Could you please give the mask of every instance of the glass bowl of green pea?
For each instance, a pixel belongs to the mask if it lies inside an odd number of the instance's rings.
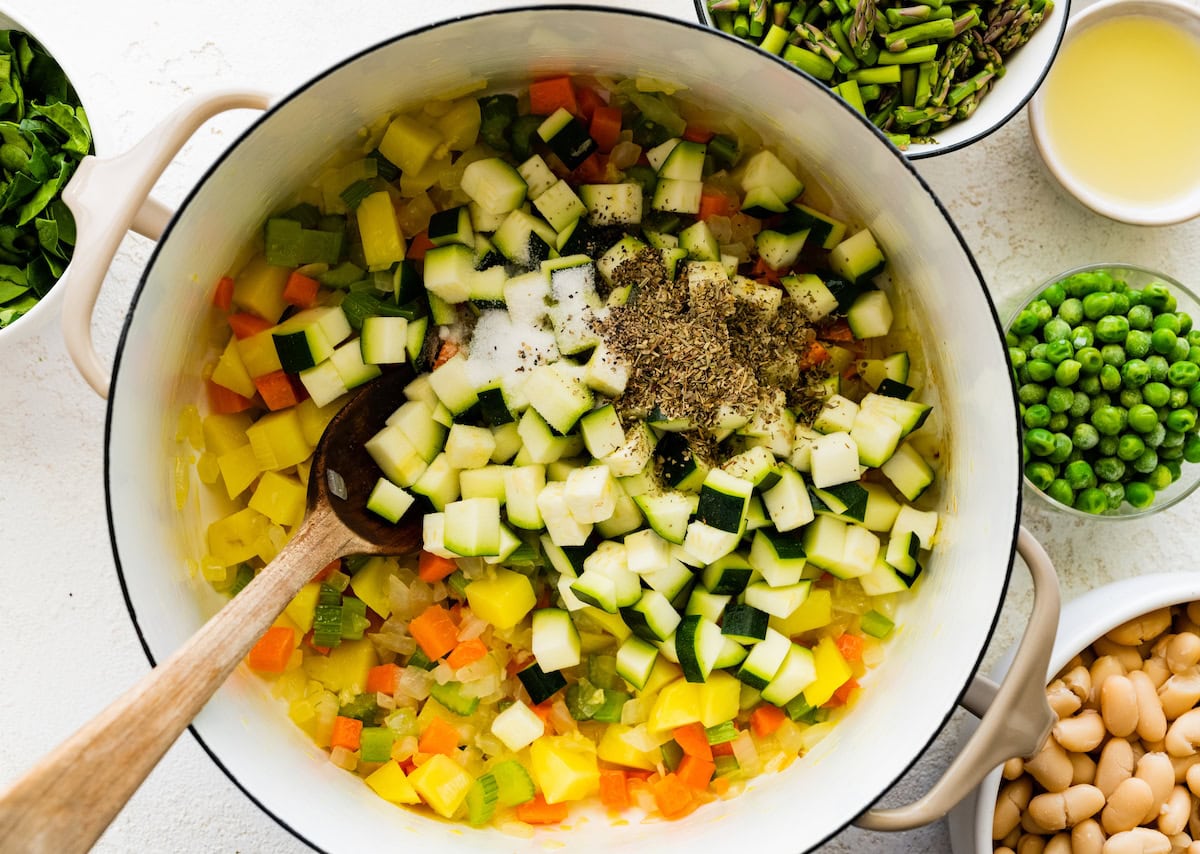
[[[1200,300],[1188,288],[1167,275],[1133,264],[1103,263],[1079,267],[1053,277],[1036,288],[1007,323],[1008,352],[1021,408],[1024,479],[1027,487],[1057,509],[1086,518],[1127,519],[1155,513],[1184,499],[1200,485],[1200,435],[1196,432],[1200,398],[1200,327],[1194,328],[1193,318],[1200,319]]]

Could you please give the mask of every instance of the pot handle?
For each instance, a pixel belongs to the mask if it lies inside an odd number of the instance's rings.
[[[155,183],[189,138],[209,119],[220,113],[235,109],[266,110],[272,100],[266,93],[251,91],[219,91],[194,97],[173,112],[129,151],[112,158],[85,157],[62,195],[76,220],[78,239],[66,279],[62,323],[66,346],[81,375],[100,396],[107,399],[111,372],[101,364],[92,342],[91,317],[99,291],[122,238],[131,228],[153,239],[160,236],[172,212],[148,196]]]
[[[1030,756],[1039,750],[1057,718],[1046,700],[1044,688],[1059,617],[1060,597],[1057,575],[1047,554],[1031,533],[1021,527],[1016,548],[1028,566],[1034,585],[1034,606],[1027,627],[1009,671],[999,686],[986,677],[976,675],[961,704],[982,717],[981,725],[944,774],[921,799],[898,808],[868,810],[854,822],[861,828],[880,831],[908,830],[939,820],[994,768],[1014,756]]]

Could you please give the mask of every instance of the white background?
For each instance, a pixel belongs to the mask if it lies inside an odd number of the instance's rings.
[[[0,357],[0,734],[0,786],[9,781],[143,674],[148,666],[124,607],[109,546],[103,503],[102,454],[104,406],[71,368],[55,324]],[[191,93],[241,84],[283,93],[350,52],[426,21],[491,5],[475,0],[358,0],[352,3],[309,0],[207,0],[185,3],[174,0],[9,0],[2,7],[39,35],[66,64],[89,108],[103,154],[125,150]],[[920,170],[946,204],[974,251],[1002,316],[1008,316],[1024,292],[1053,273],[1083,263],[1118,259],[1157,268],[1200,287],[1200,222],[1163,229],[1141,229],[1103,221],[1062,194],[1040,165],[1022,113],[994,136],[961,152],[921,163]],[[98,845],[100,851],[226,851],[287,852],[308,850],[248,801],[185,734]],[[1059,570],[1067,598],[1100,583],[1140,572],[1191,569],[1200,546],[1197,498],[1146,522],[1086,523],[1047,513],[1029,500],[1024,520],[1046,545]],[[103,353],[112,354],[128,300],[148,255],[149,242],[131,237],[122,247],[99,304],[95,330]],[[203,129],[163,179],[155,195],[175,204],[249,118],[235,115]],[[949,851],[947,828],[944,823],[893,837],[847,830],[823,852]],[[897,803],[920,793],[953,756],[960,714],[888,800]],[[1017,571],[989,661],[1012,642],[1029,606],[1029,584]],[[615,4],[692,17],[691,0],[629,0]],[[1109,128],[1117,145],[1123,134],[1154,132],[1148,128]]]

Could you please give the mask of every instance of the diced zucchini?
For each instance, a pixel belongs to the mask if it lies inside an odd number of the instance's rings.
[[[386,476],[393,482],[402,487],[412,486],[425,471],[427,464],[411,442],[397,426],[387,426],[365,443],[365,449]]]
[[[752,688],[762,690],[767,686],[780,670],[792,645],[790,639],[771,628],[767,628],[764,639],[752,647],[748,656],[739,669],[737,675],[739,680]]]
[[[667,597],[661,592],[654,590],[643,591],[637,602],[621,609],[621,614],[625,622],[637,637],[650,641],[663,641],[675,632],[681,618]]]
[[[591,139],[585,126],[574,118],[569,111],[561,107],[554,113],[545,119],[537,130],[537,134],[550,148],[569,170],[574,170],[596,150],[596,143]]]
[[[800,204],[792,204],[792,216],[805,221],[809,228],[813,240],[825,249],[831,249],[841,242],[846,230],[846,224],[810,207]]]
[[[431,216],[427,229],[427,236],[434,247],[455,243],[465,245],[474,248],[475,234],[469,210],[466,204],[436,212]]]
[[[622,643],[616,652],[616,673],[639,690],[645,689],[658,657],[657,647],[638,637],[632,636]]]
[[[548,424],[560,433],[565,434],[573,428],[580,417],[592,407],[594,401],[591,389],[584,383],[581,368],[565,361],[541,365],[533,370],[525,387],[531,405]]]
[[[609,518],[615,510],[618,488],[607,466],[600,464],[579,468],[571,471],[565,482],[564,498],[568,510],[575,520],[585,524],[601,522]]]
[[[780,464],[776,470],[779,476],[778,482],[769,490],[763,493],[763,504],[777,530],[783,532],[794,530],[811,522],[814,516],[814,510],[803,479],[796,470],[786,464]]]
[[[429,293],[450,304],[465,302],[469,298],[472,281],[475,276],[475,261],[473,248],[455,243],[427,250],[424,263],[424,274],[425,288]]]
[[[401,317],[370,316],[364,319],[359,342],[364,363],[375,365],[388,364],[401,364],[407,361],[408,319]]]
[[[852,428],[859,411],[859,405],[853,401],[839,394],[835,394],[826,399],[812,425],[814,429],[823,434],[838,432],[849,432]]]
[[[500,465],[487,465],[477,468],[464,470],[459,473],[459,480],[462,498],[487,497],[495,498],[502,505],[506,505],[506,497],[505,477],[507,470],[513,467]]]
[[[746,604],[734,603],[727,606],[722,623],[722,633],[727,637],[740,643],[753,644],[765,639],[768,628],[769,615],[765,612]]]
[[[891,530],[901,509],[900,503],[895,500],[883,484],[863,483],[862,487],[868,492],[868,498],[863,520],[864,526],[870,530],[878,532]]]
[[[785,705],[797,696],[817,679],[817,674],[813,653],[807,649],[796,644],[792,643],[778,672],[766,687],[762,689],[762,699],[779,706]]]
[[[500,158],[486,158],[468,163],[461,176],[461,189],[487,213],[499,214],[514,210],[524,202],[528,187],[518,170]]]
[[[450,466],[444,454],[439,454],[434,458],[421,476],[411,487],[412,492],[426,497],[437,511],[443,511],[447,505],[460,497],[459,471]]]
[[[702,583],[708,592],[726,596],[740,594],[749,582],[752,575],[751,564],[742,556],[736,553],[728,555],[709,564],[704,569],[701,576]]]
[[[636,225],[641,223],[643,210],[643,192],[641,186],[635,183],[622,183],[618,184],[586,184],[579,186],[579,197],[586,208],[589,223],[595,226],[618,225]]]
[[[367,509],[393,523],[398,523],[400,519],[413,503],[413,497],[403,489],[385,478],[380,478],[368,497],[366,505]]]
[[[445,521],[444,545],[447,549],[460,556],[493,556],[498,554],[500,546],[500,504],[495,498],[471,498],[448,503],[444,511]]]
[[[548,534],[558,546],[577,546],[585,544],[592,529],[591,523],[582,523],[573,517],[567,507],[565,494],[566,484],[562,482],[548,482],[537,496],[537,506]]]
[[[705,682],[712,671],[717,659],[724,647],[724,637],[716,623],[700,615],[688,615],[681,620],[675,634],[675,650],[685,678],[689,682]]]
[[[701,261],[720,261],[720,246],[710,227],[703,220],[699,220],[681,231],[678,237],[679,247],[687,251],[687,257]]]
[[[815,322],[822,319],[838,309],[838,300],[817,274],[806,273],[786,276],[781,279],[781,284],[787,292],[790,299],[798,305],[810,321]]]
[[[765,529],[761,529],[755,532],[749,556],[749,563],[759,573],[769,586],[776,587],[788,586],[800,582],[807,559],[802,540],[798,537],[783,534]]]
[[[830,250],[829,260],[832,270],[852,284],[867,281],[883,270],[885,259],[872,234],[868,229],[864,229],[845,239]]]
[[[804,188],[803,184],[787,166],[771,151],[764,149],[751,156],[740,169],[740,183],[745,191],[758,187],[768,187],[783,202],[789,202],[801,194]]]
[[[648,493],[634,497],[634,501],[645,516],[649,525],[656,533],[669,542],[683,544],[688,531],[688,523],[693,509],[690,501],[684,493],[672,490]]]
[[[590,208],[585,205],[586,197],[582,201],[565,180],[561,179],[533,200],[534,206],[542,216],[556,231],[560,231],[589,212]],[[584,188],[580,187],[581,194]]]
[[[699,504],[696,512],[698,520],[707,525],[720,530],[739,534],[744,522],[750,496],[753,490],[753,485],[720,469],[713,469],[705,478],[701,488]]]
[[[569,613],[565,610],[553,608],[541,608],[533,611],[531,649],[538,664],[544,672],[558,671],[578,665],[581,660],[581,643],[579,634]]]
[[[431,373],[430,382],[440,402],[446,406],[453,415],[460,415],[478,403],[478,397],[467,367],[466,359],[461,352],[456,354]]]
[[[909,501],[915,501],[921,496],[933,481],[934,477],[933,469],[915,449],[908,442],[904,442],[897,449],[893,456],[879,468],[902,495]]]
[[[556,183],[558,179],[540,155],[534,154],[516,169],[527,185],[527,196],[531,201],[535,201],[544,192]]]
[[[878,408],[867,408],[859,411],[849,432],[851,438],[856,444],[860,463],[865,467],[877,468],[883,465],[894,453],[901,439],[903,431],[899,423],[885,414]]]
[[[702,180],[707,145],[687,140],[682,140],[672,147],[667,155],[656,170],[660,178],[695,181]]]
[[[687,533],[683,543],[684,549],[691,555],[705,563],[712,563],[735,550],[740,540],[740,532],[736,531],[732,532],[716,528],[698,520],[690,523],[687,527]]]
[[[813,484],[820,488],[856,481],[861,477],[862,473],[857,446],[848,432],[833,432],[813,440],[811,444],[811,472]]]
[[[812,582],[805,580],[786,586],[772,587],[764,582],[755,582],[748,585],[742,596],[743,602],[770,615],[782,618],[788,617],[802,604],[809,594]]]
[[[308,309],[292,316],[274,328],[272,335],[282,369],[290,373],[296,373],[315,366],[332,355],[334,348],[351,335],[352,330],[345,314],[339,306]]]
[[[885,336],[890,332],[894,317],[892,307],[885,292],[878,290],[871,290],[863,293],[858,296],[847,312],[847,321],[851,331],[857,339],[864,339]]]
[[[662,178],[657,182],[651,206],[655,210],[660,211],[691,214],[695,214],[699,212],[704,183],[697,181]]]
[[[910,588],[912,581],[899,573],[880,555],[869,573],[859,576],[857,580],[867,596],[877,596],[903,592]]]

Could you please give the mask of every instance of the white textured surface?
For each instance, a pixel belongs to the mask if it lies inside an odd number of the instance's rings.
[[[3,354],[0,386],[0,567],[4,581],[0,621],[7,644],[0,673],[6,689],[0,693],[0,782],[8,782],[146,671],[147,664],[125,610],[108,544],[102,485],[103,406],[71,369],[57,329],[52,326],[17,352]],[[427,20],[486,5],[478,0],[444,0],[436,4],[404,0],[365,0],[339,7],[310,0],[268,3],[214,0],[193,4],[131,0],[110,4],[70,0],[11,0],[4,6],[68,59],[108,153],[129,147],[191,92],[239,84],[285,92],[328,64],[379,39]],[[1095,260],[1121,259],[1159,268],[1194,286],[1193,272],[1200,268],[1200,222],[1153,231],[1106,222],[1060,194],[1039,164],[1022,114],[982,144],[920,166],[970,243],[1004,317],[1024,292],[1051,273]],[[247,801],[188,736],[182,738],[97,846],[100,851],[301,851],[307,849]],[[1090,524],[1049,513],[1031,501],[1024,517],[1057,564],[1067,597],[1109,580],[1144,572],[1190,567],[1189,556],[1200,552],[1195,499],[1148,521]],[[123,245],[98,306],[95,329],[103,353],[112,354],[127,303],[149,251],[148,241],[131,237]],[[247,120],[236,115],[214,123],[201,132],[165,176],[156,195],[174,204]],[[949,851],[943,823],[919,831],[889,836],[847,830],[822,850],[828,852]],[[921,793],[953,757],[960,713],[886,802],[900,803]],[[1016,572],[989,661],[1012,642],[1031,603],[1027,578]],[[690,16],[691,0],[614,3]]]

